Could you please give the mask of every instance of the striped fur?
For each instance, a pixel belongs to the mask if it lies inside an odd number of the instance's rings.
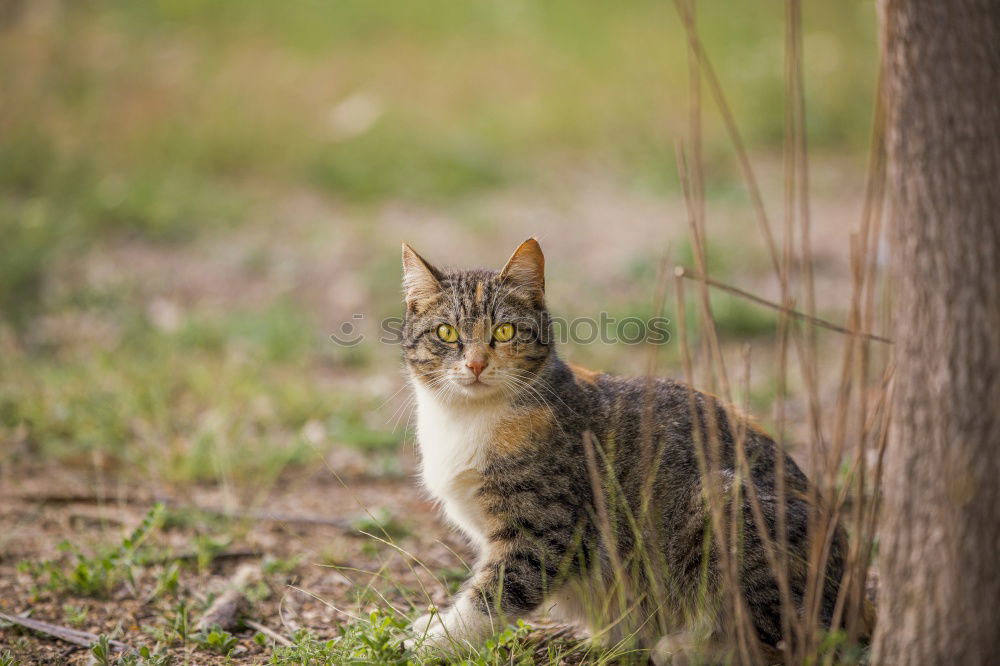
[[[467,535],[479,554],[473,574],[447,612],[417,622],[425,643],[439,647],[478,643],[505,619],[544,609],[569,620],[584,622],[595,635],[612,642],[628,637],[647,649],[661,637],[683,632],[708,643],[730,646],[733,628],[725,603],[695,441],[696,433],[719,432],[715,479],[728,504],[725,517],[737,516],[740,537],[739,586],[761,646],[772,651],[782,640],[779,592],[746,498],[747,479],[737,489],[736,428],[718,400],[670,380],[620,378],[565,364],[555,353],[544,297],[544,261],[536,240],[522,243],[503,270],[444,271],[434,268],[404,245],[406,300],[404,355],[416,394],[423,482],[451,521]],[[801,610],[809,546],[807,480],[792,460],[782,455],[787,491],[785,505],[791,594]],[[760,429],[745,426],[745,450],[769,534],[774,538],[779,502],[775,488],[776,446]],[[830,623],[846,550],[844,532],[836,528],[820,608],[821,621]],[[586,442],[592,433],[605,516],[601,516],[592,486]],[[516,336],[506,344],[490,339],[495,326],[507,321],[516,324]],[[441,323],[454,325],[461,337],[458,343],[444,343],[435,332]],[[472,357],[487,362],[477,383],[467,364]],[[602,539],[602,520],[612,535],[611,544]]]

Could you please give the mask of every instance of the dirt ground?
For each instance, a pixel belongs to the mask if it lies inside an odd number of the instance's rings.
[[[323,638],[337,636],[339,628],[374,611],[410,618],[432,604],[442,606],[467,573],[470,551],[463,538],[448,528],[418,486],[414,453],[396,348],[374,346],[361,367],[309,365],[314,387],[329,387],[382,400],[378,427],[404,429],[400,448],[373,452],[327,436],[321,459],[291,466],[261,484],[222,475],[210,484],[187,480],[171,483],[151,465],[139,472],[120,469],[98,453],[56,460],[20,452],[16,429],[8,432],[15,454],[0,466],[0,611],[120,640],[134,647],[155,645],[177,620],[179,600],[187,600],[192,625],[243,563],[258,564],[265,576],[244,616],[287,638],[304,628]],[[482,228],[456,222],[455,213],[387,204],[363,219],[306,193],[284,198],[257,224],[177,250],[133,242],[105,246],[71,264],[61,280],[127,285],[130,296],[154,320],[222,309],[234,311],[287,297],[318,317],[320,329],[330,331],[369,304],[398,309],[398,241],[407,238],[433,259],[453,257],[452,264],[488,264],[506,256],[507,245],[543,229],[542,244],[551,251],[551,299],[557,311],[574,317],[628,302],[649,302],[653,278],[629,276],[629,266],[655,264],[665,246],[675,263],[690,263],[683,250],[687,235],[681,203],[583,180],[558,196],[530,191],[487,197],[461,215],[495,220]],[[823,315],[842,322],[849,293],[847,232],[860,208],[856,178],[836,162],[816,177],[824,185],[814,219],[817,298]],[[52,561],[64,572],[72,569],[74,554],[58,548],[65,541],[89,555],[115,548],[158,501],[166,505],[163,523],[142,543],[130,581],[119,582],[107,599],[71,594],[32,575],[21,563]],[[714,244],[724,262],[722,275],[746,289],[776,300],[775,285],[760,247],[749,248],[743,240],[754,222],[725,201],[715,211]],[[27,664],[88,664],[88,648],[0,622],[0,646]],[[211,654],[192,638],[169,642],[174,663],[264,663],[271,657],[271,640],[255,641],[256,628],[233,629],[238,644],[228,658]],[[568,350],[571,359],[624,372],[643,372],[648,357],[643,349],[580,344]],[[753,337],[754,371],[750,392],[767,420],[773,398],[774,346],[769,328]],[[48,318],[41,333],[68,349],[103,344],[90,320]],[[822,333],[819,401],[831,413],[836,402],[842,338]],[[792,454],[806,467],[809,452],[795,445],[807,439],[806,398],[794,385],[786,410]],[[738,382],[742,350],[751,338],[737,318],[725,349]],[[680,377],[678,359],[668,355],[660,373]],[[561,630],[536,617],[541,642]],[[558,633],[559,640],[576,640],[577,634]],[[261,262],[270,270],[247,272]],[[177,586],[162,589],[172,575]],[[285,375],[299,381],[296,367]]]
[[[0,502],[0,530],[5,545],[0,552],[0,612],[66,625],[67,605],[86,613],[76,628],[95,634],[108,634],[134,646],[150,643],[149,628],[163,622],[178,596],[203,600],[224,588],[239,565],[248,562],[283,562],[281,567],[265,575],[266,593],[247,610],[247,616],[286,636],[306,627],[321,637],[335,636],[337,626],[381,606],[409,610],[411,604],[443,604],[449,595],[444,583],[459,581],[470,551],[458,535],[446,529],[411,477],[413,457],[405,453],[403,478],[381,481],[348,475],[338,478],[327,470],[280,479],[268,493],[251,504],[230,504],[219,487],[154,488],[115,483],[76,471],[43,466],[23,470],[17,490],[5,489]],[[78,543],[117,542],[123,529],[135,527],[155,501],[165,502],[168,512],[196,506],[255,512],[257,516],[207,521],[228,538],[209,563],[199,568],[190,547],[206,529],[206,523],[194,519],[190,525],[167,525],[146,542],[166,559],[179,556],[184,563],[177,593],[149,600],[165,564],[138,567],[134,590],[125,585],[106,601],[35,589],[35,580],[18,570],[19,562],[60,556],[55,547],[63,539]],[[0,644],[39,664],[87,663],[87,649],[7,625],[0,629]],[[239,640],[232,662],[253,663],[264,660],[270,650],[253,643],[254,629],[235,632]],[[363,535],[365,515],[389,511],[399,525],[387,526],[388,535]],[[191,646],[170,650],[180,663],[232,663]],[[378,539],[392,539],[392,546]]]

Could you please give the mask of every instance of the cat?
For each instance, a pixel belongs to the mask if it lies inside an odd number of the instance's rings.
[[[403,354],[415,395],[422,482],[450,521],[466,535],[478,554],[472,574],[447,610],[416,620],[410,644],[448,652],[476,646],[511,619],[542,609],[565,621],[581,623],[603,642],[651,650],[657,643],[661,661],[695,646],[716,655],[732,654],[736,632],[713,539],[712,523],[697,442],[716,432],[717,458],[713,476],[726,503],[723,518],[738,516],[741,526],[738,586],[762,655],[778,660],[782,640],[781,593],[754,521],[745,480],[734,490],[747,467],[772,544],[777,530],[776,456],[781,456],[784,472],[789,594],[799,613],[803,606],[809,543],[809,483],[799,467],[756,427],[737,417],[715,398],[668,379],[614,377],[565,363],[556,353],[545,298],[544,255],[533,237],[520,245],[501,270],[446,271],[435,268],[404,243],[402,248],[404,301]],[[831,621],[846,554],[845,533],[839,525],[833,528],[818,616],[826,627]],[[747,465],[739,467],[736,437],[743,436]]]

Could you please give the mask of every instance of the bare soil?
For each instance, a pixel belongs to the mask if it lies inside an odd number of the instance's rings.
[[[303,627],[322,637],[335,637],[337,626],[378,608],[410,613],[413,606],[445,603],[449,594],[441,574],[454,581],[460,577],[471,553],[463,539],[445,527],[409,475],[391,480],[337,476],[328,469],[287,474],[250,507],[237,496],[249,492],[228,492],[218,486],[144,487],[92,474],[38,465],[18,470],[18,489],[4,488],[0,509],[0,611],[70,627],[65,605],[85,610],[86,616],[75,628],[95,634],[107,634],[133,646],[155,644],[150,629],[164,624],[179,596],[193,599],[192,623],[211,594],[224,589],[237,566],[248,561],[290,563],[289,570],[266,574],[267,597],[253,602],[246,616],[288,637]],[[205,524],[167,525],[149,538],[148,545],[162,551],[164,561],[179,556],[183,563],[178,594],[151,599],[166,562],[137,568],[135,586],[120,585],[109,599],[82,598],[38,588],[30,576],[17,570],[19,561],[66,557],[55,548],[64,538],[86,550],[93,544],[114,544],[138,524],[157,500],[165,502],[169,510],[198,506],[237,511],[254,508],[257,518],[235,518],[216,524],[217,535],[232,539],[208,565],[199,571],[192,548],[206,533]],[[5,626],[0,629],[0,645],[38,664],[86,664],[88,649],[15,627]],[[261,663],[271,651],[253,642],[254,629],[234,630],[240,643],[229,662],[193,646],[171,648],[171,655],[180,663]],[[367,535],[350,526],[369,513],[376,517],[386,509],[406,532]],[[413,458],[404,453],[406,471],[413,471]],[[303,516],[302,524],[287,518]],[[261,513],[286,518],[272,520]]]

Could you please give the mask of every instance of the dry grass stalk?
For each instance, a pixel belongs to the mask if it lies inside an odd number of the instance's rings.
[[[753,206],[773,264],[776,272],[780,272],[777,249],[761,194],[741,135],[736,124],[735,119],[714,69],[706,55],[697,32],[694,17],[688,5],[682,0],[673,0],[685,28],[689,48],[695,56],[699,71],[703,76],[714,99],[738,158],[740,169],[747,183]]]
[[[754,520],[765,541],[768,560],[782,592],[782,627],[785,635],[796,637],[784,645],[784,658],[789,664],[811,658],[820,643],[819,606],[825,582],[818,572],[825,571],[837,522],[845,505],[849,504],[853,536],[835,612],[835,627],[843,622],[850,643],[856,642],[870,622],[871,608],[863,597],[875,525],[875,505],[889,420],[887,397],[892,366],[885,357],[873,358],[870,342],[892,343],[888,338],[872,334],[878,277],[876,257],[881,228],[884,168],[881,134],[881,106],[877,107],[861,232],[852,242],[851,264],[852,286],[848,325],[840,326],[816,317],[809,202],[809,179],[802,57],[801,0],[786,0],[786,61],[785,224],[780,257],[752,168],[722,90],[698,37],[693,2],[674,0],[688,37],[690,70],[691,150],[695,164],[687,165],[683,149],[678,150],[678,169],[687,207],[697,273],[678,268],[676,287],[679,340],[686,379],[692,384],[694,374],[686,338],[683,277],[698,283],[702,357],[706,366],[706,384],[710,391],[718,378],[727,407],[732,401],[724,358],[714,329],[708,285],[779,312],[776,413],[778,447],[783,448],[789,341],[796,350],[809,410],[811,499],[809,560],[803,613],[792,607],[788,594],[787,536],[783,502],[778,502],[777,545],[768,540],[752,483],[746,489]],[[758,218],[758,224],[780,285],[781,304],[774,303],[708,277],[705,262],[706,235],[700,157],[700,85],[704,75],[731,139]],[[820,408],[816,328],[826,328],[847,335],[831,441],[824,437],[823,417]],[[725,538],[733,539],[736,533],[720,534],[718,500],[710,482],[717,429],[708,422],[708,433],[696,433],[697,447],[709,455],[699,455],[724,575],[730,583],[736,571],[733,560],[725,556]],[[848,433],[854,441],[853,461],[843,487],[838,487],[838,472],[847,449]],[[793,277],[800,279],[805,312],[794,309]],[[784,468],[776,465],[776,494],[784,496]],[[869,486],[868,451],[877,451],[876,472]],[[879,380],[872,384],[872,368],[877,359],[884,369]],[[737,444],[738,465],[742,470],[746,464],[741,440]],[[829,511],[820,511],[820,497],[835,498]],[[742,636],[738,658],[749,662]],[[790,325],[793,318],[806,324],[805,333]],[[739,617],[739,601],[732,602]]]
[[[786,307],[739,288],[703,275],[697,271],[693,271],[683,266],[678,266],[674,268],[676,275],[692,281],[704,282],[709,286],[805,322],[812,327],[820,327],[849,336],[855,336],[890,345],[894,344],[892,340],[883,336],[865,331],[852,331],[851,329],[801,311]]]
[[[248,627],[265,635],[273,640],[280,645],[285,646],[292,646],[294,643],[289,639],[275,631],[264,625],[255,621],[245,619],[243,623]]]

